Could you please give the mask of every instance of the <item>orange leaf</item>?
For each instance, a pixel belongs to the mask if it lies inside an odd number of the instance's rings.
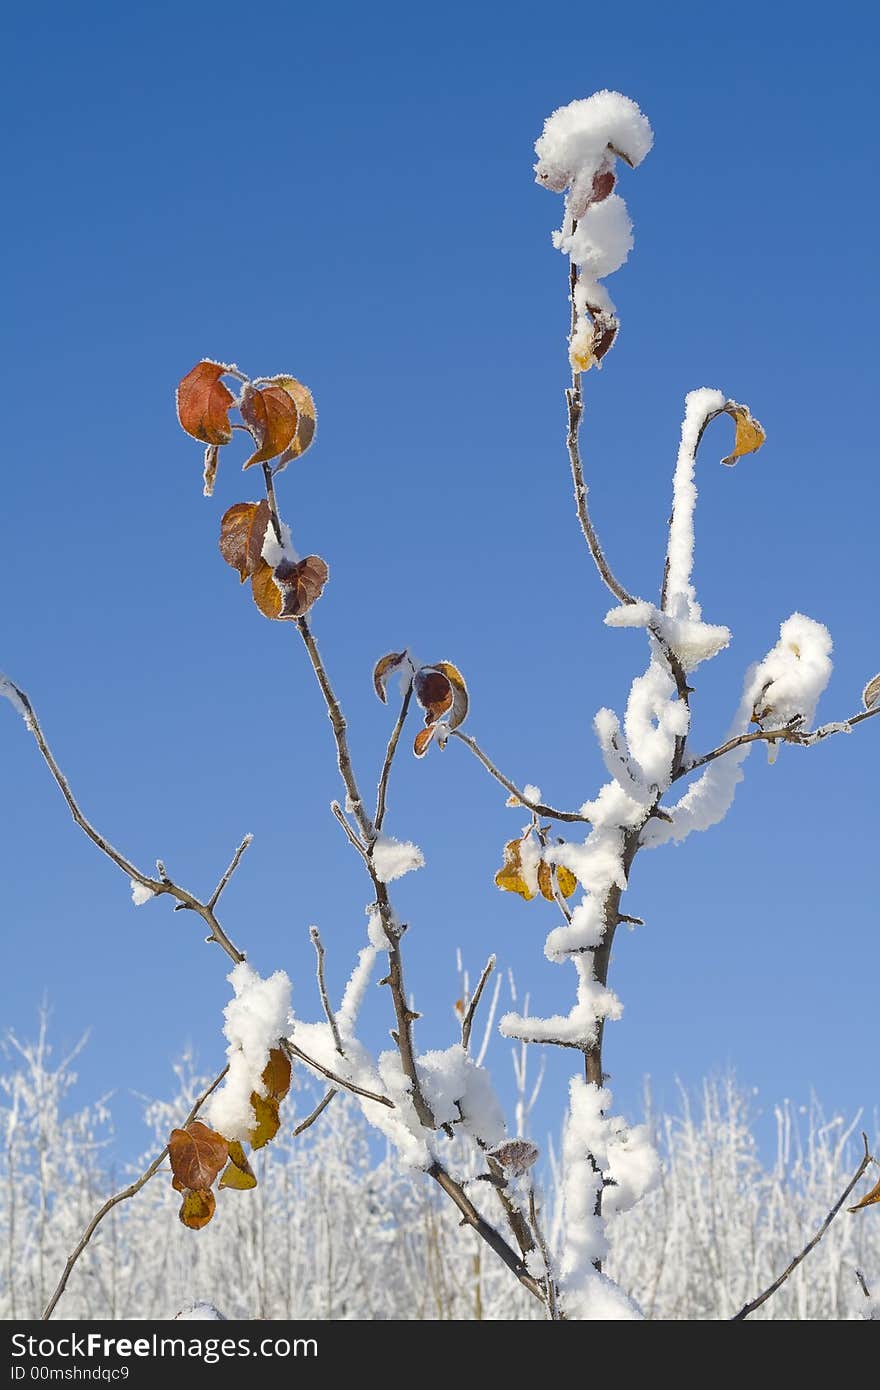
[[[227,370],[226,365],[205,360],[198,363],[179,383],[176,396],[178,419],[183,429],[192,436],[208,445],[225,445],[232,439],[232,430],[227,414],[234,401],[233,395],[220,379]]]
[[[416,734],[414,741],[414,750],[415,756],[420,758],[424,756],[436,732],[436,725],[434,723],[428,727],[421,730]]]
[[[281,592],[274,580],[272,568],[264,559],[257,568],[251,578],[252,592],[255,604],[268,619],[277,619],[281,617],[282,599]]]
[[[538,866],[538,885],[543,897],[549,901],[555,901],[555,895],[553,890],[554,868],[542,859]],[[556,866],[555,871],[556,884],[561,895],[565,898],[570,898],[577,889],[577,881],[574,875],[563,866]]]
[[[251,1105],[254,1111],[256,1122],[255,1128],[250,1132],[249,1137],[253,1149],[259,1149],[272,1140],[277,1133],[280,1126],[280,1121],[277,1098],[269,1097],[263,1098],[254,1091],[251,1095]]]
[[[739,457],[756,451],[765,443],[766,435],[760,423],[752,417],[747,406],[730,401],[723,408],[724,412],[730,415],[736,423],[734,447],[731,453],[720,461],[724,464],[733,467]]]
[[[530,901],[536,896],[529,887],[523,875],[521,853],[522,841],[518,839],[507,843],[504,849],[504,863],[501,869],[496,873],[494,881],[497,886],[504,891],[514,892],[523,897],[525,901]]]
[[[467,716],[469,701],[467,688],[463,677],[458,669],[450,662],[437,662],[437,668],[449,681],[453,694],[452,704],[448,722],[450,729],[457,729]]]
[[[284,1099],[290,1089],[291,1081],[291,1063],[286,1054],[279,1048],[271,1048],[269,1056],[269,1060],[262,1073],[261,1080],[266,1089],[266,1095],[278,1102]]]
[[[241,416],[251,433],[257,448],[243,466],[244,470],[257,463],[267,462],[285,451],[296,434],[298,415],[296,404],[292,397],[283,387],[269,384],[261,388],[245,386],[242,393],[240,406]]]
[[[272,379],[274,383],[286,391],[292,398],[296,406],[298,415],[296,431],[291,442],[282,453],[276,466],[276,472],[283,470],[291,460],[301,456],[312,442],[316,429],[316,409],[312,395],[308,388],[294,378],[287,376],[280,376]]]
[[[199,1121],[194,1119],[185,1129],[175,1129],[171,1132],[168,1148],[174,1178],[186,1188],[200,1190],[210,1188],[227,1160],[229,1146],[224,1138]]]
[[[444,672],[435,667],[424,666],[418,670],[414,678],[414,690],[418,702],[425,711],[425,724],[431,724],[436,722],[453,706],[454,692],[451,681]]]
[[[847,1209],[851,1212],[855,1212],[868,1206],[880,1203],[880,1180],[856,1205]]]
[[[373,684],[377,696],[383,704],[387,702],[386,686],[392,672],[402,665],[408,656],[407,650],[397,653],[388,653],[377,662],[373,672]]]
[[[182,1223],[189,1228],[197,1230],[201,1229],[210,1222],[215,1212],[216,1204],[213,1192],[209,1189],[187,1190],[178,1216]]]
[[[241,1144],[237,1142],[229,1142],[229,1163],[221,1176],[219,1184],[219,1188],[231,1188],[237,1190],[251,1190],[257,1186],[257,1180]]]
[[[300,561],[282,560],[273,573],[274,581],[280,590],[282,601],[280,618],[295,618],[305,615],[320,596],[329,577],[329,568],[321,556],[311,555]]]
[[[270,518],[269,502],[264,499],[257,503],[250,502],[235,504],[227,510],[221,521],[219,547],[224,560],[232,567],[237,569],[242,583],[254,574],[263,563],[262,551]]]

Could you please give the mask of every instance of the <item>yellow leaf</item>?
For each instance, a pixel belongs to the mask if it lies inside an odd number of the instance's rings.
[[[503,891],[515,892],[527,901],[531,901],[535,896],[526,882],[522,872],[521,849],[522,840],[514,840],[505,844],[504,853],[504,866],[496,873],[494,883]]]
[[[538,885],[543,897],[549,901],[555,901],[553,878],[553,868],[543,860],[538,864]],[[558,866],[555,871],[556,875],[556,884],[561,895],[565,898],[570,898],[577,888],[577,881],[572,873],[562,866]]]
[[[734,447],[731,453],[720,461],[724,464],[732,467],[740,457],[758,450],[765,443],[766,435],[760,423],[753,418],[748,408],[735,402],[728,402],[723,409],[735,420],[735,436]]]
[[[179,1218],[184,1225],[191,1229],[198,1230],[207,1225],[213,1217],[216,1205],[214,1194],[210,1189],[187,1190],[179,1213]]]
[[[561,865],[556,866],[556,878],[559,889],[565,899],[570,898],[575,892],[577,888],[577,880],[574,874],[568,869]]]
[[[277,1098],[271,1097],[263,1098],[254,1091],[251,1095],[251,1103],[256,1119],[256,1126],[250,1133],[249,1138],[253,1149],[259,1149],[272,1140],[277,1133],[280,1126],[280,1121]]]
[[[229,1156],[230,1160],[219,1181],[219,1188],[229,1188],[237,1190],[250,1190],[257,1186],[257,1179],[240,1143],[233,1141],[229,1143]]]
[[[848,1208],[849,1212],[854,1212],[871,1205],[880,1203],[880,1180],[855,1206]]]
[[[291,1063],[286,1054],[280,1048],[271,1048],[269,1056],[269,1060],[263,1071],[261,1079],[266,1091],[267,1096],[279,1102],[286,1096],[290,1088],[291,1080]]]

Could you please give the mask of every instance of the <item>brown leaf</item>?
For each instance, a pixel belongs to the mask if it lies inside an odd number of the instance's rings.
[[[267,499],[257,502],[236,503],[228,509],[221,520],[219,547],[224,560],[232,567],[237,569],[242,583],[263,565],[262,552],[267,530],[270,523],[270,509]]]
[[[255,604],[268,619],[277,619],[281,617],[282,599],[281,592],[274,580],[272,567],[263,559],[251,577],[252,592]]]
[[[316,429],[316,409],[312,395],[308,388],[296,379],[288,376],[279,376],[272,379],[274,383],[283,389],[293,398],[298,414],[296,431],[292,440],[279,457],[275,472],[282,471],[290,461],[302,455],[312,442]]]
[[[216,1204],[214,1193],[209,1189],[186,1190],[179,1214],[179,1218],[184,1225],[191,1229],[200,1230],[210,1222],[215,1212]]]
[[[431,724],[436,722],[453,706],[454,692],[452,684],[447,675],[436,667],[424,666],[417,671],[414,678],[414,691],[418,702],[425,711],[425,724]]]
[[[495,1159],[503,1168],[514,1176],[521,1176],[534,1164],[539,1156],[539,1150],[532,1142],[522,1139],[512,1139],[501,1144],[489,1151],[491,1157]]]
[[[290,1061],[284,1051],[279,1048],[272,1048],[269,1055],[269,1059],[262,1073],[262,1082],[266,1089],[267,1096],[279,1102],[285,1098],[290,1088],[292,1071]]]
[[[504,891],[514,892],[521,896],[526,901],[531,901],[535,896],[524,878],[522,866],[522,840],[516,839],[506,844],[504,850],[504,863],[501,869],[496,873],[494,881],[497,886]]]
[[[292,396],[282,386],[270,385],[258,388],[247,385],[243,389],[240,406],[241,416],[251,433],[257,448],[242,467],[246,469],[258,463],[267,462],[283,453],[292,441],[297,429],[298,411]]]
[[[254,1091],[251,1095],[251,1105],[254,1111],[256,1123],[255,1128],[250,1132],[249,1137],[253,1150],[259,1149],[264,1146],[274,1138],[280,1126],[280,1121],[277,1098],[271,1097],[262,1097]]]
[[[758,450],[765,443],[766,435],[760,423],[752,417],[747,406],[729,400],[722,409],[734,419],[736,428],[734,446],[732,452],[721,460],[722,464],[734,466],[738,458]]]
[[[329,576],[329,568],[321,556],[311,555],[300,561],[282,560],[273,573],[274,580],[280,590],[282,601],[280,618],[295,618],[303,616],[320,597]]]
[[[449,681],[453,694],[452,704],[448,720],[450,729],[457,729],[467,716],[469,701],[467,688],[463,677],[458,669],[450,662],[437,662],[437,668]]]
[[[880,699],[880,673],[865,685],[862,697],[865,710],[871,709]]]
[[[194,1119],[186,1128],[172,1130],[169,1140],[169,1156],[174,1178],[186,1188],[197,1190],[210,1188],[226,1162],[228,1154],[228,1147],[226,1139],[199,1121]]]
[[[880,1203],[880,1181],[856,1204],[848,1209],[851,1212],[855,1212],[868,1206]]]
[[[606,165],[597,171],[593,177],[590,200],[590,205],[604,201],[612,192],[616,183],[616,176],[611,168]]]
[[[220,379],[228,368],[223,364],[205,360],[198,363],[179,383],[176,395],[177,411],[179,422],[185,431],[205,444],[222,446],[232,439],[232,430],[227,414],[234,401],[233,395]]]
[[[432,724],[417,733],[414,740],[414,752],[415,756],[420,758],[424,756],[436,733],[436,724]]]
[[[377,696],[383,704],[387,702],[387,695],[386,686],[391,674],[408,659],[408,654],[405,650],[398,653],[389,653],[377,662],[373,672],[373,684]]]
[[[237,1142],[229,1142],[229,1162],[220,1179],[219,1188],[231,1188],[237,1190],[251,1190],[257,1186],[257,1179],[250,1164],[241,1144]]]
[[[204,485],[203,490],[205,496],[210,498],[213,494],[219,457],[219,445],[209,444],[206,448],[204,457],[203,474]]]

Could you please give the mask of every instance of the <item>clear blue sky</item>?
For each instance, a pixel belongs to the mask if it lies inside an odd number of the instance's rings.
[[[565,262],[549,245],[562,203],[532,183],[532,144],[551,108],[607,85],[635,97],[655,125],[656,148],[623,188],[636,226],[636,251],[611,285],[624,328],[603,373],[588,376],[584,451],[597,522],[617,569],[638,593],[656,594],[683,393],[708,384],[750,404],[769,432],[765,449],[730,472],[715,463],[728,447],[726,422],[715,427],[702,459],[697,578],[707,620],[731,625],[735,643],[696,679],[694,743],[709,747],[725,733],[746,664],[774,643],[780,620],[798,608],[830,625],[837,670],[820,713],[842,718],[880,665],[876,610],[877,459],[876,18],[867,6],[839,5],[816,21],[802,6],[630,6],[613,26],[544,6],[230,6],[18,6],[3,46],[6,342],[0,665],[28,690],[86,811],[119,846],[148,869],[159,855],[192,890],[207,893],[245,830],[257,838],[224,901],[224,922],[260,970],[288,969],[300,1013],[317,1017],[308,924],[321,925],[337,990],[363,940],[366,881],[326,807],[338,790],[326,719],[294,630],[262,620],[216,550],[220,513],[259,493],[227,462],[212,502],[201,497],[199,448],[175,424],[173,384],[202,355],[237,361],[254,374],[291,370],[313,387],[321,414],[317,445],[280,483],[299,549],[326,555],[333,575],[313,622],[346,708],[360,777],[372,784],[390,721],[369,690],[373,660],[400,645],[462,666],[472,690],[471,730],[515,780],[537,782],[557,804],[578,805],[605,779],[590,726],[599,705],[621,706],[645,655],[640,635],[602,627],[608,604],[574,521],[563,438]],[[638,859],[626,906],[649,924],[616,944],[612,978],[627,1012],[607,1033],[617,1103],[633,1112],[647,1071],[661,1100],[709,1071],[732,1064],[765,1104],[810,1090],[843,1111],[876,1105],[878,727],[871,722],[849,739],[751,761],[735,809],[722,829]],[[59,1045],[93,1028],[81,1069],[86,1092],[165,1092],[171,1060],[191,1041],[206,1069],[217,1069],[227,961],[165,900],[134,910],[126,880],[79,835],[18,719],[0,708],[0,908],[6,945],[1,1022],[27,1034],[47,993]],[[422,845],[429,867],[400,886],[421,1047],[452,1041],[456,945],[475,971],[493,949],[544,1013],[569,1007],[574,973],[542,958],[551,909],[498,893],[491,880],[519,819],[462,747],[399,763],[388,830]],[[537,1133],[555,1126],[572,1056],[552,1054]],[[370,1039],[386,1036],[388,997],[375,992]],[[133,1102],[122,1102],[123,1145],[139,1144]]]

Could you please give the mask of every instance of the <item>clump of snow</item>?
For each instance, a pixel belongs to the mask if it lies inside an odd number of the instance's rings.
[[[577,1047],[586,1047],[595,1042],[600,1021],[607,1018],[617,1020],[622,1016],[623,1005],[611,989],[599,983],[595,976],[592,950],[570,955],[578,974],[577,1000],[568,1015],[554,1015],[547,1018],[532,1017],[510,1012],[501,1018],[499,1026],[502,1035],[525,1042],[538,1043],[555,1043]]]
[[[151,899],[157,896],[154,890],[134,879],[130,879],[132,900],[135,906],[143,905]]]
[[[694,482],[696,454],[701,434],[710,416],[723,409],[727,399],[720,391],[710,388],[701,388],[687,393],[679,449],[674,476],[672,519],[669,532],[665,611],[673,618],[701,619],[701,612],[691,580],[694,557],[694,517],[698,491]]]
[[[530,801],[536,804],[541,804],[541,789],[536,785],[528,783],[523,788],[523,795]]]
[[[644,601],[640,600],[631,604],[624,604],[609,611],[604,620],[607,626],[618,628],[644,628],[661,637],[677,656],[685,672],[691,672],[701,663],[712,658],[729,645],[731,638],[730,630],[724,626],[704,623],[701,619],[684,617],[674,618]]]
[[[341,1004],[336,1014],[337,1025],[343,1040],[354,1037],[354,1031],[361,1006],[368,986],[371,980],[377,955],[377,948],[371,943],[359,952],[357,961],[345,988]],[[387,949],[387,940],[382,932],[383,942]]]
[[[393,838],[379,835],[373,844],[371,850],[371,858],[377,878],[382,882],[389,883],[412,871],[423,867],[425,863],[424,857],[419,847],[408,841],[399,841]]]
[[[175,1316],[175,1320],[227,1320],[225,1316],[211,1303],[204,1301],[195,1301],[184,1306]]]
[[[494,1091],[488,1072],[474,1061],[459,1043],[444,1050],[427,1052],[416,1059],[421,1090],[439,1125],[461,1122],[466,1131],[491,1148],[505,1138],[506,1129],[503,1111]]]
[[[281,542],[277,539],[271,520],[267,527],[261,554],[263,559],[274,569],[284,560],[294,563],[298,562],[299,557],[292,543],[290,527],[284,521],[280,522]]]
[[[209,1098],[206,1106],[211,1125],[228,1140],[245,1140],[254,1126],[255,1120],[250,1098],[252,1093],[265,1094],[262,1073],[269,1059],[269,1053],[288,1032],[291,1024],[290,1012],[291,984],[286,974],[280,970],[264,980],[246,961],[235,965],[227,977],[233,988],[234,996],[224,1010],[224,1034],[228,1042],[227,1053],[229,1068],[224,1084]]]
[[[769,727],[780,727],[795,719],[808,726],[813,720],[819,699],[826,688],[832,672],[831,654],[833,645],[829,631],[824,625],[796,611],[781,624],[779,641],[759,665],[755,677],[756,686],[754,710],[755,718]]]
[[[621,1117],[610,1117],[605,1176],[611,1180],[611,1185],[606,1188],[603,1198],[603,1213],[608,1216],[631,1210],[656,1184],[660,1176],[660,1161],[645,1125],[627,1127]]]

